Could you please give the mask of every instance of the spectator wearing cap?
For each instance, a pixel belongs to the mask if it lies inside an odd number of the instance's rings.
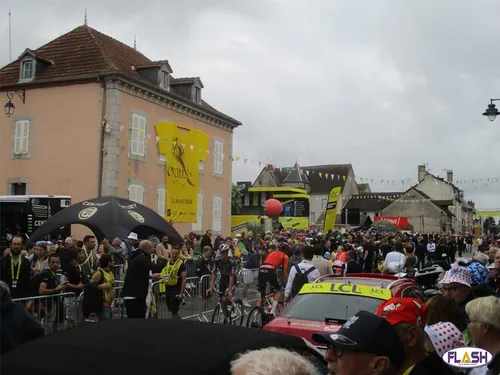
[[[392,298],[378,305],[377,311],[377,315],[386,319],[395,329],[404,344],[405,354],[405,360],[400,373],[407,375],[432,374],[449,375],[453,375],[452,371],[436,353],[428,354],[425,348],[425,335],[424,328],[426,324],[427,316],[427,308],[423,302],[414,298]]]
[[[397,332],[387,320],[367,311],[360,311],[349,319],[337,333],[323,332],[313,334],[313,340],[327,345],[327,350],[324,355],[330,374],[351,375],[397,375],[405,362],[405,353],[403,344]]]
[[[444,295],[454,299],[462,310],[465,317],[465,305],[474,298],[471,287],[471,275],[468,269],[464,267],[453,267],[445,273],[444,277],[438,285]]]
[[[418,372],[418,374],[440,374],[438,375],[456,374],[452,367],[442,361],[443,355],[450,350],[465,347],[466,345],[464,337],[455,325],[449,322],[441,322],[424,328],[427,335],[426,339],[430,342],[428,346],[431,351],[430,357],[437,357],[442,362],[443,366],[439,369],[438,368],[434,369],[430,372]]]
[[[500,299],[493,296],[489,296],[475,299],[466,304],[466,311],[469,317],[469,327],[474,339],[475,345],[490,352],[493,356],[492,360],[487,366],[487,375],[496,375],[500,373]]]
[[[488,256],[481,252],[475,252],[472,257],[472,261],[467,267],[471,275],[471,284],[487,284],[489,280],[489,273],[485,266],[488,264]]]
[[[126,259],[127,260],[131,259],[136,249],[135,248],[138,242],[138,237],[137,233],[131,232],[127,237],[126,239],[122,241],[121,246],[123,250],[123,253]]]

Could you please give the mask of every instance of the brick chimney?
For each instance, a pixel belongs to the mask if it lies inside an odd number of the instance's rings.
[[[467,202],[467,203],[470,207],[475,208],[475,202],[474,202],[470,200],[468,201]]]
[[[453,184],[453,171],[451,170],[447,170],[447,182],[448,182],[452,184]]]
[[[426,169],[425,165],[419,165],[418,168],[418,181],[420,181],[424,179],[426,174]]]

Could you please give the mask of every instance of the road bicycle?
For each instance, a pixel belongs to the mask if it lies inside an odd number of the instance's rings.
[[[257,328],[260,329],[266,324],[278,316],[279,316],[284,307],[284,303],[279,300],[274,313],[272,313],[272,306],[274,299],[275,292],[273,291],[265,296],[261,307],[257,306],[251,309],[248,314],[247,323],[247,327]]]
[[[219,295],[219,300],[213,312],[211,322],[214,323],[236,325],[242,326],[245,314],[243,302],[241,299],[237,299],[229,298],[227,290],[223,293],[216,291]],[[233,286],[233,296],[235,291],[235,290],[239,283]],[[224,298],[226,301],[222,302]]]

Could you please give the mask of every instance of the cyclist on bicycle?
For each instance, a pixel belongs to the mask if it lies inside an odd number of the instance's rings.
[[[261,307],[264,300],[265,299],[267,284],[270,284],[271,288],[274,293],[274,298],[271,310],[271,314],[274,314],[279,300],[281,296],[281,286],[278,279],[277,272],[278,268],[282,267],[283,271],[283,281],[286,282],[288,275],[288,268],[289,258],[285,253],[288,249],[288,245],[284,242],[280,242],[277,248],[274,244],[269,246],[270,253],[263,262],[259,269],[258,278],[258,289],[261,295],[261,299],[258,301],[257,306]]]
[[[219,288],[218,292],[220,296],[224,299],[223,295],[227,292],[229,298],[232,298],[233,288],[235,279],[235,275],[236,265],[235,261],[229,257],[229,247],[225,244],[221,244],[219,248],[219,257],[214,261],[212,269],[211,280],[209,288],[207,291],[207,295],[211,294],[216,281],[218,271],[220,273]]]

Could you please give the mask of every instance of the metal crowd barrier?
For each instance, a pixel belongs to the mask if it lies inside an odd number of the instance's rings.
[[[78,325],[82,320],[81,310],[78,296],[74,293],[62,293],[56,294],[30,297],[13,299],[14,303],[24,306],[29,313],[38,321],[43,328],[46,334],[48,334]]]
[[[62,293],[62,294],[15,299],[14,303],[23,304],[42,326],[47,334],[83,323],[97,321],[95,315],[83,320],[82,308],[83,292],[78,296],[74,293]],[[217,275],[216,284],[211,297],[207,297],[206,292],[210,286],[211,274],[200,277],[193,276],[187,277],[185,294],[179,310],[182,319],[195,320],[210,322],[214,309],[218,302],[217,286],[221,275]],[[242,300],[250,305],[260,298],[257,288],[258,269],[248,269],[242,268],[237,275],[237,284],[233,298]],[[167,294],[160,290],[161,280],[152,284],[152,294],[148,297],[149,307],[148,317],[155,319],[171,319],[167,306]],[[115,282],[115,298],[112,305],[113,319],[119,319],[126,318],[126,310],[121,294],[124,282],[116,277]],[[115,272],[121,273],[122,269],[115,267]],[[251,309],[247,305],[247,312]]]

